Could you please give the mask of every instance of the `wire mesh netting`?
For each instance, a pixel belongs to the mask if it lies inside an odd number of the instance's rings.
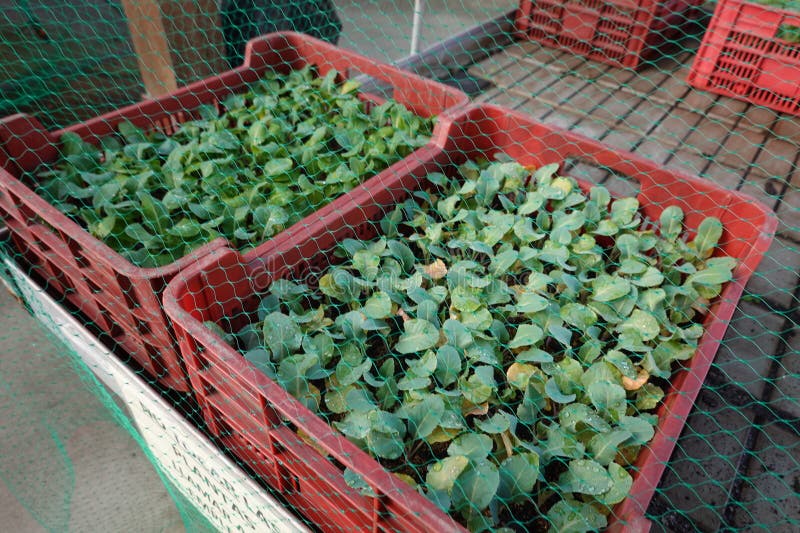
[[[13,530],[504,531],[688,531],[800,529],[799,382],[796,345],[800,199],[796,181],[800,103],[800,6],[790,1],[477,2],[462,0],[388,2],[231,0],[84,2],[0,2],[0,190],[3,351],[0,360],[0,519]]]

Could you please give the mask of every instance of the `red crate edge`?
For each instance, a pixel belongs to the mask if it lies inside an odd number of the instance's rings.
[[[684,203],[683,195],[694,195],[693,201],[701,204],[686,216],[695,225],[706,216],[717,215],[727,227],[723,245],[741,260],[734,273],[734,281],[728,284],[704,322],[705,331],[696,353],[685,369],[673,375],[672,387],[658,411],[659,422],[654,438],[639,456],[634,467],[634,480],[630,496],[614,508],[608,531],[646,531],[648,523],[644,515],[707,373],[748,278],[752,275],[770,244],[777,225],[777,219],[770,209],[741,193],[725,190],[705,180],[662,169],[641,157],[616,151],[582,136],[538,124],[518,113],[494,106],[473,106],[451,118],[447,129],[438,131],[436,143],[441,150],[440,162],[448,159],[447,150],[454,150],[453,137],[461,137],[461,147],[478,151],[497,136],[509,143],[520,137],[504,131],[510,125],[535,134],[543,146],[562,146],[565,152],[595,161],[642,182],[640,198],[660,197],[666,204]],[[309,410],[305,408],[202,325],[198,318],[208,319],[221,312],[220,301],[246,300],[255,288],[249,278],[248,265],[237,252],[219,249],[175,278],[164,294],[164,306],[175,325],[187,363],[194,366],[200,345],[207,352],[213,347],[214,370],[225,374],[234,384],[253,391],[263,390],[268,401],[265,410],[265,425],[287,418],[339,461],[359,473],[382,498],[394,498],[395,491],[407,498],[388,472]],[[301,245],[321,238],[318,248],[323,250],[354,228],[344,228],[346,213],[320,221],[316,228],[302,228],[294,235],[296,246],[289,250],[278,250],[292,244],[286,241],[270,250],[267,262],[278,277],[302,260]],[[450,520],[427,500],[414,497],[406,500],[410,514],[421,513],[420,527],[421,532],[432,516]],[[393,193],[402,194],[421,174],[397,180],[392,189],[381,193],[380,201],[392,203]],[[367,218],[376,212],[363,210],[377,200],[366,190],[352,207]],[[208,286],[216,268],[224,271],[225,286]],[[731,233],[734,220],[747,225],[746,238]],[[550,158],[560,159],[565,153],[554,151]],[[476,125],[480,120],[492,122],[489,126]],[[715,206],[712,213],[703,206]],[[427,164],[417,171],[428,171]]]
[[[687,82],[693,87],[767,107],[785,113],[800,115],[800,43],[791,43],[777,37],[781,25],[788,24],[800,27],[800,13],[778,7],[742,0],[720,0],[687,77]]]
[[[653,57],[659,46],[676,36],[685,22],[692,17],[703,0],[618,0],[611,2],[559,2],[552,0],[541,2],[534,0],[521,0],[515,18],[515,29],[520,38],[528,38],[549,47],[572,51],[587,58],[622,68],[637,69],[642,61]],[[633,14],[626,20],[625,42],[612,42],[610,37],[603,38],[599,26],[606,15],[602,12],[615,5],[628,9]],[[539,17],[539,23],[532,23],[532,17]]]

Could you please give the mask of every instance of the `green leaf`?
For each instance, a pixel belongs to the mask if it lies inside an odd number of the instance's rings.
[[[453,502],[457,509],[472,511],[480,511],[486,508],[495,496],[500,480],[498,469],[492,462],[485,460],[477,460],[471,465],[459,476],[458,481],[451,491]]]
[[[368,417],[371,428],[367,435],[367,444],[370,450],[379,457],[387,459],[396,459],[403,454],[404,446],[404,439],[406,427],[402,420],[394,414],[384,411],[375,410],[369,413]]]
[[[602,358],[613,365],[619,370],[621,374],[631,379],[635,379],[637,376],[637,370],[630,358],[624,353],[618,350],[611,350]]]
[[[252,364],[273,380],[277,380],[277,370],[271,360],[271,355],[269,351],[263,348],[254,348],[247,351],[243,354],[246,360]]]
[[[363,309],[365,315],[369,318],[377,320],[383,319],[391,316],[392,308],[392,303],[390,298],[385,292],[375,292],[365,303]]]
[[[502,500],[509,503],[521,501],[531,497],[531,493],[539,476],[540,463],[538,453],[524,452],[510,457],[502,462],[499,469],[500,481],[497,491],[497,496]]]
[[[546,382],[545,389],[546,396],[558,404],[567,404],[576,400],[576,394],[563,394],[559,388],[554,378],[551,378]]]
[[[568,490],[582,494],[593,495],[599,495],[608,491],[612,488],[613,484],[611,477],[605,467],[598,462],[593,460],[579,459],[570,461],[567,473],[565,476],[566,480],[565,486]]]
[[[591,402],[599,411],[612,413],[620,416],[625,413],[626,401],[626,394],[623,387],[614,383],[606,382],[596,382],[590,384],[587,389],[588,396]]]
[[[714,260],[709,260],[706,266],[706,268],[690,275],[687,279],[687,283],[695,285],[708,286],[720,285],[731,281],[732,277],[732,268],[736,265],[715,264],[711,262]]]
[[[456,438],[449,446],[447,452],[449,456],[464,456],[474,461],[479,461],[484,459],[490,455],[493,449],[493,441],[489,436],[475,433],[467,433]]]
[[[659,404],[665,395],[664,391],[659,387],[651,383],[647,383],[637,391],[636,396],[635,406],[638,410],[643,411],[655,409]]]
[[[559,324],[551,323],[548,328],[548,332],[550,336],[559,342],[559,343],[568,348],[571,348],[572,331],[571,330],[560,325]]]
[[[631,290],[631,286],[629,281],[623,278],[616,276],[611,276],[604,274],[597,277],[593,283],[593,288],[592,299],[599,302],[609,302],[620,298],[629,294]]]
[[[495,246],[513,227],[515,222],[515,216],[513,215],[495,212],[486,222],[487,225],[481,229],[479,237],[482,242],[491,247]]]
[[[475,420],[475,424],[482,432],[489,434],[499,434],[510,429],[510,419],[508,414],[500,412],[498,412],[491,417],[485,420],[479,419]]]
[[[348,437],[356,439],[365,439],[371,428],[371,423],[368,416],[368,413],[360,412],[351,412],[340,422],[333,421],[333,423],[339,431]]]
[[[270,177],[287,173],[293,168],[294,162],[289,158],[277,158],[269,161],[263,166],[262,170],[265,176]]]
[[[647,341],[655,339],[660,334],[660,325],[653,315],[645,311],[639,309],[635,309],[629,318],[615,329],[621,332],[631,331],[638,334],[642,341]]]
[[[200,224],[196,221],[184,218],[167,230],[167,234],[186,239],[190,239],[200,234],[202,230]]]
[[[274,312],[265,317],[263,328],[264,339],[266,344],[279,361],[300,348],[302,340],[302,332],[299,327],[291,317],[279,312]]]
[[[341,386],[346,386],[355,383],[360,380],[365,373],[370,369],[372,361],[368,360],[361,362],[354,363],[343,359],[341,359],[336,366],[335,373],[337,381]]]
[[[631,436],[628,444],[641,445],[647,444],[654,437],[654,428],[651,423],[641,416],[621,416],[619,423],[619,429],[629,432]]]
[[[489,310],[485,308],[481,308],[476,311],[462,313],[461,320],[464,326],[476,332],[482,332],[488,329],[492,324],[494,320]]]
[[[626,274],[633,275],[643,274],[647,270],[648,264],[638,259],[623,259],[620,264],[619,272]]]
[[[339,91],[341,95],[352,93],[356,91],[360,88],[361,84],[359,81],[353,80],[348,80],[343,83]]]
[[[381,259],[379,255],[369,250],[358,250],[353,256],[352,263],[354,268],[359,271],[366,280],[373,281],[378,276]]]
[[[481,206],[489,206],[493,201],[500,188],[500,181],[489,171],[484,169],[481,173],[476,183],[476,193],[475,198]]]
[[[420,319],[411,319],[406,321],[404,325],[405,331],[400,337],[394,348],[398,352],[402,354],[414,353],[426,350],[433,347],[438,343],[440,333],[436,326],[428,321]]]
[[[409,405],[405,405],[405,413],[408,419],[408,427],[409,433],[417,439],[423,439],[429,435],[439,424],[444,413],[445,407],[444,401],[440,396],[434,395],[428,395],[420,402]]]
[[[663,210],[660,217],[660,232],[662,237],[670,241],[676,241],[682,232],[682,226],[684,214],[682,210],[676,206],[670,206]]]
[[[496,383],[492,374],[494,370],[488,366],[478,366],[473,370],[473,374],[466,381],[461,383],[460,388],[465,399],[474,404],[478,405],[487,401],[492,395],[496,387]]]
[[[550,363],[554,361],[553,355],[538,348],[532,348],[518,353],[515,359],[518,363],[530,362],[539,363]]]
[[[605,528],[607,524],[607,518],[590,504],[579,502],[570,498],[556,502],[547,514],[547,519],[550,524],[550,531],[560,533],[586,533],[601,530]]]
[[[611,206],[611,221],[615,224],[621,227],[625,227],[634,223],[634,217],[638,211],[639,203],[636,198],[622,198],[613,202]]]
[[[117,217],[112,215],[103,218],[95,224],[90,225],[90,230],[93,235],[100,239],[105,239],[112,234],[118,220]]]
[[[620,445],[632,437],[630,432],[622,430],[617,430],[606,433],[599,433],[592,437],[588,444],[588,449],[593,459],[602,465],[607,466],[614,461],[619,449]]]
[[[469,463],[469,458],[462,455],[457,455],[444,458],[437,462],[430,467],[426,475],[426,482],[429,487],[439,491],[450,491],[458,478],[467,467]]]
[[[387,241],[387,246],[393,257],[399,261],[405,272],[411,272],[416,261],[415,255],[407,245],[399,241],[393,240]]]
[[[662,273],[654,267],[647,267],[644,273],[632,281],[633,284],[639,287],[655,287],[661,285],[665,279]]]
[[[695,347],[684,342],[675,341],[661,342],[652,352],[653,359],[660,368],[668,370],[674,361],[690,359],[696,351]]]
[[[542,443],[543,447],[543,459],[547,461],[554,457],[566,457],[575,459],[584,457],[585,449],[583,443],[578,440],[576,436],[568,432],[556,424],[547,428],[547,439]]]
[[[440,322],[438,314],[439,310],[439,306],[435,301],[428,299],[419,303],[416,310],[416,314],[417,318],[425,320],[433,324],[438,329],[440,326]]]
[[[517,329],[514,339],[509,344],[509,348],[514,349],[529,346],[533,346],[543,339],[544,333],[540,327],[534,324],[520,324]]]
[[[500,277],[506,274],[511,267],[517,260],[519,256],[518,251],[510,249],[495,256],[491,261],[490,272],[492,275]]]
[[[346,386],[328,386],[324,395],[324,401],[327,408],[332,412],[338,414],[348,413],[349,407],[347,403],[347,394],[355,389],[355,385],[349,384]]]
[[[708,217],[701,222],[697,229],[697,234],[695,238],[689,245],[696,253],[700,258],[704,259],[711,256],[722,235],[723,229],[722,223],[716,217]]]
[[[147,221],[155,231],[163,235],[170,228],[171,224],[168,212],[161,202],[152,197],[149,193],[139,191],[137,195],[142,207],[142,212],[145,221]]]
[[[92,199],[92,202],[95,208],[101,207],[107,204],[113,203],[114,198],[118,195],[122,187],[120,183],[115,181],[112,181],[103,185],[96,189]]]
[[[618,237],[615,242],[615,246],[619,251],[622,258],[628,259],[633,257],[639,252],[639,241],[634,235],[628,234],[623,234]]]
[[[579,424],[583,424],[583,426],[591,428],[599,432],[608,432],[612,427],[595,411],[590,407],[581,403],[573,403],[563,407],[559,413],[559,422],[564,429],[576,434],[579,430]]]
[[[434,374],[436,378],[444,388],[456,382],[462,370],[463,365],[462,358],[457,349],[448,344],[439,347],[436,353],[437,359],[437,365]]]
[[[364,478],[354,471],[349,468],[345,468],[343,475],[346,484],[350,487],[356,490],[362,495],[370,497],[377,497],[377,495],[370,485],[364,480]]]
[[[463,349],[473,343],[473,336],[469,329],[457,320],[449,319],[443,323],[443,329],[448,343],[458,348]]]
[[[593,325],[597,322],[597,317],[596,313],[586,306],[579,303],[569,303],[561,307],[560,311],[560,315],[563,320],[574,327],[581,329],[585,329]]]
[[[533,182],[539,184],[544,183],[548,183],[551,179],[555,177],[559,169],[560,164],[556,163],[551,163],[542,166],[535,170],[532,176]]]
[[[530,313],[535,313],[546,309],[550,303],[548,299],[536,293],[527,291],[520,293],[517,297],[517,304],[515,308],[516,312],[525,314]]]
[[[523,399],[517,409],[516,414],[520,422],[532,425],[538,422],[541,411],[547,406],[546,399],[535,382],[539,379],[533,374],[527,375],[527,382]]]
[[[606,493],[597,496],[598,501],[610,507],[624,500],[629,495],[633,482],[632,477],[623,467],[616,463],[610,463],[608,467],[609,474],[613,482],[612,488]]]
[[[542,370],[547,374],[552,376],[560,390],[569,394],[578,392],[582,392],[581,382],[584,374],[582,365],[576,360],[570,357],[565,357],[556,364],[542,364]]]
[[[517,211],[518,214],[524,216],[529,215],[541,209],[545,202],[545,198],[537,191],[529,191],[526,195],[525,200],[519,207]]]

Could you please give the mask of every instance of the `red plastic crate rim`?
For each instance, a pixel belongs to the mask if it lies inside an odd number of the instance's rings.
[[[58,131],[47,132],[39,121],[26,115],[14,115],[0,121],[0,177],[0,215],[12,232],[15,244],[31,263],[39,263],[54,286],[102,330],[110,333],[152,375],[167,387],[184,391],[190,390],[159,296],[171,277],[209,251],[227,245],[225,240],[217,239],[173,263],[160,268],[142,268],[135,266],[35,193],[16,177],[58,159],[61,134],[69,131],[96,145],[102,137],[115,134],[119,122],[127,121],[147,131],[158,130],[171,134],[203,105],[216,105],[227,96],[243,89],[271,68],[286,73],[312,63],[323,75],[334,68],[346,78],[365,75],[375,80],[397,100],[418,115],[428,117],[437,115],[449,108],[463,107],[468,101],[466,95],[460,91],[298,33],[285,32],[263,36],[248,42],[243,65],[214,77],[193,83],[169,95],[126,107]],[[347,197],[341,197],[311,216],[318,217],[348,202]],[[360,92],[361,99],[376,102],[384,101],[381,96]],[[383,172],[405,168],[406,162],[402,160]],[[422,147],[408,158],[422,157],[426,150]],[[254,258],[263,254],[258,247],[249,252]]]
[[[393,475],[278,386],[202,324],[205,320],[217,321],[252,311],[256,295],[272,281],[307,269],[310,263],[322,268],[329,262],[330,252],[343,238],[375,236],[373,222],[413,191],[424,186],[427,173],[501,151],[525,165],[540,165],[574,159],[603,167],[639,183],[641,212],[649,220],[657,220],[663,208],[677,204],[685,211],[687,228],[696,228],[703,218],[716,215],[725,225],[720,245],[723,253],[740,259],[733,278],[706,317],[697,353],[672,379],[671,387],[657,412],[659,420],[654,439],[642,450],[632,471],[634,480],[630,496],[614,508],[608,530],[644,531],[650,527],[644,515],[703,382],[745,285],[771,243],[777,220],[770,209],[741,193],[723,189],[713,183],[657,167],[654,163],[629,153],[620,152],[582,136],[540,124],[516,112],[494,106],[474,106],[443,118],[435,135],[436,153],[404,175],[393,174],[361,192],[349,207],[311,225],[295,226],[255,264],[232,250],[217,249],[200,262],[175,277],[164,294],[164,307],[173,321],[205,415],[224,422],[252,417],[253,407],[262,406],[264,426],[256,444],[263,448],[263,436],[274,439],[270,426],[288,420],[337,461],[362,476],[382,500],[408,510],[406,516],[416,516],[413,529],[421,531],[451,530],[460,527],[430,502]],[[306,475],[336,467],[308,445],[294,443],[315,456],[315,465]],[[217,392],[205,394],[203,372],[209,372]],[[392,529],[385,513],[376,524],[382,529]],[[225,390],[234,402],[218,398]],[[322,500],[334,485],[315,496]]]
[[[681,27],[694,13],[701,0],[614,0],[610,2],[595,0],[572,0],[565,2],[554,0],[520,0],[515,19],[516,29],[521,38],[530,38],[547,46],[570,50],[580,55],[619,67],[637,68],[643,59],[651,57],[658,47],[666,43],[678,33]]]
[[[780,38],[781,28],[785,26],[800,27],[800,13],[777,6],[742,0],[720,0],[691,68],[687,80],[694,87],[741,99],[787,113],[800,114],[800,44]]]

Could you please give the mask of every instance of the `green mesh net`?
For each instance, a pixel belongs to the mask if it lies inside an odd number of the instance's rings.
[[[800,102],[800,8],[796,2],[675,0],[667,2],[439,1],[390,2],[229,0],[85,2],[11,1],[0,12],[0,275],[3,279],[0,381],[0,520],[9,530],[274,531],[629,531],[796,530],[800,527],[796,292],[798,288],[797,169]]]

